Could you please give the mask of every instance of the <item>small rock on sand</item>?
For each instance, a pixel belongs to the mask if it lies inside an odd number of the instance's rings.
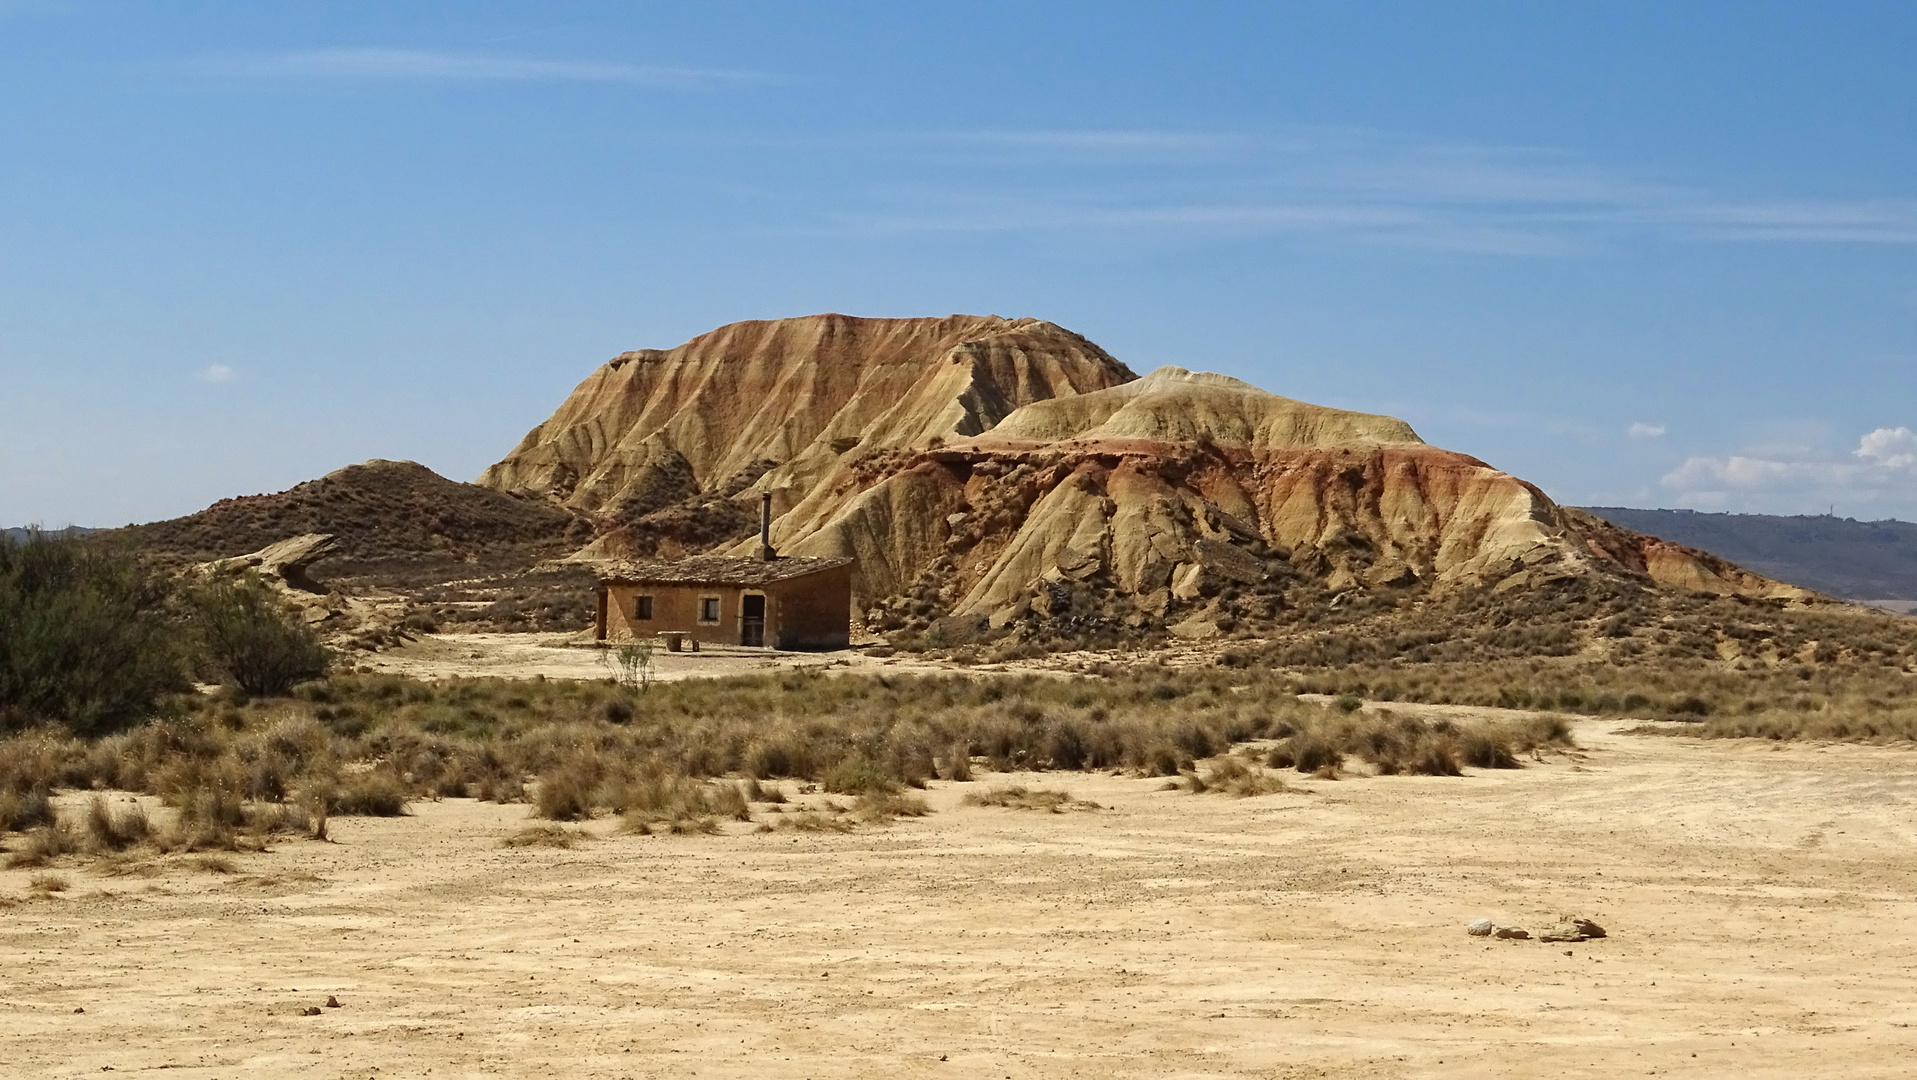
[[[1575,942],[1607,937],[1607,932],[1592,920],[1572,917],[1564,917],[1555,925],[1539,934],[1539,939],[1548,942]]]
[[[1493,932],[1493,936],[1499,939],[1525,940],[1530,939],[1531,935],[1528,931],[1520,927],[1497,927]]]
[[[1494,928],[1492,920],[1485,918],[1480,918],[1467,925],[1467,933],[1472,936],[1485,937],[1492,935]]]

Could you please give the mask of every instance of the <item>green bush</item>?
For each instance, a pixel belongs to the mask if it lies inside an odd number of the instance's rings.
[[[251,696],[285,696],[296,683],[324,676],[328,665],[328,653],[311,629],[257,575],[249,575],[212,582],[197,589],[192,596],[193,622],[205,661]]]
[[[168,592],[124,554],[70,538],[35,536],[20,544],[0,537],[0,731],[13,731],[38,723],[54,723],[82,736],[107,733],[151,717],[162,696],[187,686],[179,632],[164,615]]]

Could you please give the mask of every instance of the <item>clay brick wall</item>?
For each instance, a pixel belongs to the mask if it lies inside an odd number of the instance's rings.
[[[742,598],[750,592],[766,595],[766,644],[784,650],[836,650],[850,646],[851,568],[849,564],[755,588],[726,585],[650,584],[611,583],[604,587],[604,621],[598,637],[613,644],[666,631],[683,632],[702,643],[738,645],[742,636]],[[700,599],[711,596],[720,598],[720,618],[715,624],[698,621]],[[652,618],[643,621],[636,617],[636,601],[647,594],[653,597]]]
[[[849,647],[851,598],[851,568],[850,564],[773,584],[767,588],[769,600],[768,640],[780,649],[805,650],[835,650]]]
[[[737,645],[740,640],[740,596],[747,590],[734,586],[659,584],[641,585],[616,583],[607,586],[607,622],[604,640],[615,642],[629,641],[636,636],[653,637],[661,631],[681,631],[703,643]],[[709,596],[720,597],[720,620],[716,623],[699,622],[699,600]],[[654,597],[652,619],[642,621],[635,617],[636,601],[642,594]]]

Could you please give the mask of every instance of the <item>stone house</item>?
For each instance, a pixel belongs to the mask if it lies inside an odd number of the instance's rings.
[[[784,650],[833,650],[850,646],[852,559],[840,558],[754,558],[705,556],[669,561],[611,564],[600,567],[596,627],[596,639],[610,643],[677,632],[701,643],[772,647]]]

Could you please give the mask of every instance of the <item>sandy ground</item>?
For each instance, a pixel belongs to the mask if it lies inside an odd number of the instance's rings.
[[[1613,723],[1584,722],[1577,733],[1588,752],[1464,778],[1301,780],[1298,791],[1248,799],[1159,791],[1157,781],[1089,775],[985,776],[970,788],[1014,780],[1068,790],[1105,808],[1057,815],[957,805],[966,785],[936,784],[931,816],[847,835],[777,834],[645,838],[612,834],[572,850],[502,848],[527,809],[449,799],[397,820],[335,819],[332,843],[286,842],[270,853],[234,856],[238,875],[200,872],[177,860],[150,880],[67,870],[70,890],[26,900],[29,871],[0,871],[0,1074],[15,1077],[146,1074],[174,1077],[1458,1077],[1909,1077],[1917,1066],[1917,753],[1887,748],[1790,746],[1618,735]],[[1476,940],[1462,931],[1478,915],[1537,927],[1559,911],[1591,916],[1611,930],[1609,939],[1574,945]],[[332,993],[343,1006],[302,1017]]]
[[[571,636],[518,633],[424,635],[404,646],[367,656],[354,664],[372,671],[435,681],[456,677],[603,679],[613,677],[606,649],[573,644]],[[759,648],[705,645],[700,652],[655,650],[653,678],[659,681],[722,677],[782,670],[814,669],[862,672],[895,671],[952,672],[953,665],[902,655],[880,658],[855,650],[826,653],[782,652]],[[979,671],[1005,670],[1001,665],[973,668]]]

